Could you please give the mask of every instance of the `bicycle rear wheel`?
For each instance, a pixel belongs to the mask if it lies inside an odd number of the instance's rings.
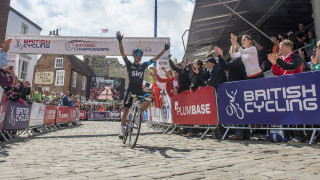
[[[136,144],[140,133],[141,125],[141,120],[142,122],[141,115],[141,111],[138,107],[134,107],[136,108],[131,119],[130,120],[130,130],[128,131],[129,133],[129,145],[132,149],[134,148]]]

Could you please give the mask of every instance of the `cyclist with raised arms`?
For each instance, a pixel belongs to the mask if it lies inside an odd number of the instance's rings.
[[[129,86],[127,90],[127,93],[124,100],[124,112],[122,117],[121,118],[121,131],[119,137],[121,139],[123,138],[125,126],[126,124],[126,119],[133,101],[133,97],[128,97],[129,93],[137,95],[144,96],[147,94],[142,90],[143,82],[144,72],[146,68],[162,56],[170,47],[170,43],[165,44],[165,46],[163,50],[156,56],[150,60],[146,62],[142,63],[140,63],[143,55],[143,51],[142,50],[138,48],[133,50],[132,55],[134,58],[134,62],[129,61],[124,51],[122,43],[123,35],[122,36],[119,30],[116,34],[116,36],[119,42],[119,47],[121,55],[126,65],[129,78]],[[143,112],[149,107],[151,103],[150,101],[147,101],[142,104],[141,108],[141,112]],[[129,100],[128,102],[128,98],[130,98]]]

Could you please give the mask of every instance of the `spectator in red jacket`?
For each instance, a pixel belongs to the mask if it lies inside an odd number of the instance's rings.
[[[158,82],[165,83],[167,94],[168,94],[170,98],[171,97],[175,94],[172,94],[171,90],[177,90],[179,86],[177,86],[177,89],[174,88],[173,80],[174,82],[175,78],[173,77],[173,73],[172,70],[165,70],[164,66],[163,68],[162,66],[162,70],[165,72],[166,78],[161,78],[158,74],[156,75],[157,77]],[[157,72],[157,69],[155,68],[153,68],[154,72]]]
[[[299,55],[294,53],[293,50],[293,43],[289,40],[285,40],[280,43],[280,50],[282,54],[281,58],[278,57],[278,55],[273,53],[268,55],[268,59],[272,64],[272,69],[275,76],[285,75],[290,74],[295,74],[303,72],[303,60]]]

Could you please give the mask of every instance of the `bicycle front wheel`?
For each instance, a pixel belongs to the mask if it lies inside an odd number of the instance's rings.
[[[138,107],[130,120],[130,130],[128,131],[129,133],[129,145],[132,149],[134,148],[136,144],[140,133],[141,125],[141,120],[142,122],[141,115],[141,111]]]

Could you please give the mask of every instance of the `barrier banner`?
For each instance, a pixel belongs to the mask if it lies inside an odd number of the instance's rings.
[[[288,75],[251,80],[236,82],[222,84],[218,86],[218,96],[219,118],[221,124],[236,124],[245,125],[250,124],[273,125],[320,125],[320,120],[317,118],[320,117],[320,111],[319,107],[320,103],[320,72],[318,71]]]
[[[86,119],[86,111],[80,111],[80,119]]]
[[[3,94],[2,95],[0,107],[0,132],[3,128],[4,123],[7,107],[9,99],[8,96],[7,96]],[[3,88],[1,87],[0,87],[1,89]]]
[[[23,129],[28,128],[30,118],[31,106],[32,105],[28,105],[27,107],[19,103],[11,101],[8,102],[8,104],[5,119],[3,130],[7,130],[5,131],[12,130]]]
[[[31,112],[30,116],[29,127],[40,126],[42,126],[44,121],[45,107],[45,105],[40,103],[33,103],[32,106]]]
[[[57,114],[57,107],[55,106],[46,106],[45,108],[44,121],[44,125],[48,125],[55,124],[55,122]]]
[[[150,121],[155,122],[161,122],[161,113],[162,113],[161,109],[154,106],[153,105],[150,109],[151,116]]]
[[[166,93],[165,95],[161,95],[162,103],[161,113],[160,116],[161,122],[166,123],[171,123],[172,125],[172,112],[171,99]]]
[[[69,107],[65,106],[59,106],[58,109],[57,114],[56,123],[64,123],[68,122],[69,118],[68,119],[69,113]]]
[[[173,124],[180,124],[203,125],[217,125],[217,119],[216,106],[214,88],[210,86],[202,87],[193,91],[191,94],[190,91],[184,91],[177,95],[172,97],[172,108]]]
[[[69,107],[69,120],[68,121],[72,122],[76,121],[76,114],[77,108],[75,107]]]
[[[87,112],[88,118],[88,120],[103,120],[107,119],[107,112],[103,111],[99,112]]]
[[[121,113],[117,111],[107,111],[107,118],[110,119],[120,119],[121,117]]]

